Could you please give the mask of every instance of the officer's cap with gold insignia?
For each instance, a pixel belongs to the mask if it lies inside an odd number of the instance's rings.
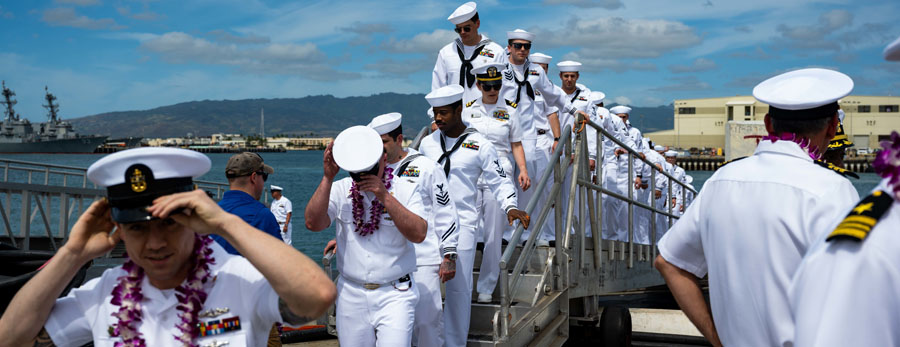
[[[812,120],[835,116],[838,109],[838,100],[850,94],[854,86],[852,79],[848,76],[836,71],[818,68],[810,68],[792,71],[775,76],[760,83],[753,90],[754,97],[760,101],[770,105],[769,116],[778,119],[801,120]]]
[[[383,145],[380,135],[373,129],[367,126],[354,126],[344,130],[335,138],[333,146],[333,156],[336,164],[342,169],[349,172],[355,181],[359,179],[359,174],[365,173],[375,175],[379,169],[377,165],[383,154]]]
[[[440,107],[450,105],[461,100],[464,92],[464,88],[456,83],[451,85],[448,85],[435,90],[426,95],[425,98],[432,107]]]
[[[900,61],[900,37],[893,41],[893,42],[886,46],[883,52],[884,59],[888,61]]]
[[[476,75],[476,79],[483,84],[502,84],[502,72],[504,71],[506,64],[495,62],[487,62],[474,67],[472,73]]]
[[[553,57],[542,53],[531,53],[529,57],[532,62],[542,64],[549,64]]]
[[[528,41],[533,42],[535,35],[522,29],[516,29],[513,31],[507,31],[508,40],[516,40],[516,39]]]
[[[574,61],[563,61],[559,63],[557,63],[557,68],[558,68],[560,72],[579,72],[580,68],[582,65],[581,63]]]
[[[629,114],[632,110],[630,107],[622,105],[618,105],[610,109],[610,113],[618,115],[619,114]]]
[[[368,127],[372,128],[380,135],[387,134],[395,130],[401,126],[402,120],[402,115],[396,112],[392,112],[375,117],[368,125]]]
[[[839,122],[837,130],[835,135],[829,143],[828,150],[836,150],[848,148],[853,146],[853,144],[850,140],[848,136],[845,132],[842,124],[843,122],[843,111],[838,109],[839,118]]]
[[[158,197],[180,192],[190,191],[194,189],[192,179],[207,173],[211,166],[211,160],[205,155],[191,150],[172,148],[138,148],[123,151],[108,155],[93,163],[87,170],[87,177],[97,186],[106,188],[113,221],[121,223],[129,223],[153,220],[153,217],[145,210]]]
[[[447,19],[454,25],[463,23],[469,20],[474,17],[477,12],[477,4],[474,2],[468,2],[458,7]]]
[[[598,105],[603,102],[606,95],[603,92],[599,91],[592,91],[590,95],[592,101],[594,105]]]

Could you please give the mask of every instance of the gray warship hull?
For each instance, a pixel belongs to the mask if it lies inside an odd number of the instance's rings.
[[[93,153],[96,148],[104,144],[108,136],[87,136],[83,137],[29,142],[0,142],[0,153]]]

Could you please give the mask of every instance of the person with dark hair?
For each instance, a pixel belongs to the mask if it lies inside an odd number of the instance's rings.
[[[459,36],[455,41],[447,44],[439,52],[433,71],[431,89],[435,90],[448,85],[457,84],[463,87],[465,91],[463,100],[473,100],[481,95],[475,85],[475,77],[471,72],[474,66],[490,62],[506,63],[506,53],[500,45],[494,42],[485,35],[479,32],[480,20],[475,2],[468,2],[458,7],[447,19],[455,25],[454,29]]]
[[[323,314],[334,301],[336,290],[330,279],[316,263],[295,249],[253,227],[239,217],[224,211],[203,190],[195,189],[193,179],[207,173],[212,163],[201,153],[184,149],[147,147],[122,151],[101,158],[87,169],[86,177],[107,192],[107,198],[93,202],[79,218],[68,235],[66,242],[46,265],[18,291],[0,320],[0,335],[4,346],[81,346],[91,342],[96,346],[264,346],[274,323],[302,325]],[[128,255],[124,264],[105,270],[102,275],[58,298],[68,282],[84,264],[109,253],[121,241]],[[225,237],[243,256],[231,255],[209,238],[213,234]]]
[[[665,280],[682,310],[703,335],[714,345],[779,346],[792,336],[792,318],[787,288],[803,257],[817,241],[834,228],[833,215],[838,211],[847,211],[858,198],[858,192],[845,177],[815,163],[834,136],[838,122],[836,101],[852,92],[853,80],[838,71],[814,68],[792,71],[767,79],[754,88],[753,95],[759,101],[771,105],[764,122],[769,135],[763,138],[752,156],[723,165],[704,183],[703,188],[676,223],[659,241],[659,254],[654,264]],[[708,274],[710,305],[705,300],[698,281]],[[832,305],[821,301],[816,305]]]
[[[477,182],[482,177],[492,189],[495,197],[500,203],[510,225],[517,219],[527,229],[531,217],[517,208],[515,185],[507,177],[507,172],[501,165],[493,144],[473,128],[469,128],[462,120],[462,97],[464,90],[460,85],[450,85],[431,92],[424,97],[434,109],[435,122],[439,130],[424,138],[419,148],[422,154],[437,162],[448,179],[450,189],[454,194],[454,199],[459,217],[459,239],[457,249],[458,255],[456,276],[446,284],[444,317],[446,346],[465,346],[468,335],[471,307],[476,229],[479,225],[477,208],[472,202],[476,200]]]

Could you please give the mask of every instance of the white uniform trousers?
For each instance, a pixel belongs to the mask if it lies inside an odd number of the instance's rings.
[[[282,222],[278,222],[279,227],[281,230],[280,229],[280,234],[282,239],[287,245],[291,245],[292,243],[292,223],[288,224],[288,225],[286,233],[283,228],[284,228],[284,223]]]
[[[501,239],[504,234],[509,234],[513,228],[509,224],[506,214],[489,186],[480,186],[476,198],[476,206],[480,206],[480,224],[479,228],[484,244],[476,290],[480,294],[492,294],[496,285],[499,275],[499,262],[501,254]],[[511,166],[507,159],[503,166]],[[511,169],[504,168],[508,173]]]
[[[610,198],[606,206],[608,206],[607,213],[604,219],[608,221],[611,229],[614,233],[613,240],[628,242],[628,205],[625,201],[615,198]],[[610,180],[610,190],[622,196],[629,196],[629,185],[633,185],[633,182],[629,182],[627,155],[620,155],[617,161],[614,178]]]
[[[526,166],[528,170],[528,174],[534,185],[540,177],[540,173],[547,167],[546,156],[539,155],[536,146],[536,139],[532,137],[530,139],[526,137],[521,141],[526,161]],[[530,188],[526,191],[523,191],[521,186],[516,183],[517,195],[517,203],[518,209],[525,211],[530,200],[535,194],[535,189]],[[514,230],[509,230],[504,233],[504,238],[511,243],[515,243],[515,241],[510,239]],[[530,234],[530,229],[524,230],[520,240],[526,240]],[[517,164],[515,170],[514,181],[516,181],[520,171]]]
[[[535,173],[530,175],[532,178],[532,186],[529,190],[536,190],[540,180],[545,171],[554,169],[550,161],[552,153],[553,135],[549,131],[543,135],[538,135],[535,157],[536,155]],[[550,195],[554,181],[552,174],[545,187],[544,191],[532,194],[538,194],[539,200],[533,212],[532,221],[536,223],[538,215],[545,204],[552,204]],[[555,240],[555,214],[552,208],[549,212],[543,225],[539,239],[548,241]],[[526,206],[520,205],[523,210]]]
[[[339,343],[345,346],[410,346],[414,323],[414,318],[418,296],[414,278],[408,283],[399,283],[395,286],[390,284],[371,290],[366,289],[361,285],[340,276],[337,286],[338,296],[336,306],[336,321]]]
[[[445,304],[443,313],[445,332],[445,346],[465,346],[467,341],[470,318],[472,297],[474,256],[475,252],[474,243],[475,230],[467,226],[461,226],[457,252],[457,270],[454,278],[445,283]]]
[[[603,230],[602,235],[602,240],[616,240],[616,221],[614,216],[618,209],[620,200],[604,194],[602,198],[602,211],[603,215],[602,222],[602,226]],[[615,161],[607,161],[604,166],[603,171],[603,187],[614,192],[618,192],[617,177],[617,173],[618,167]]]
[[[634,242],[638,244],[649,245],[650,243],[650,211],[642,207],[635,205],[634,208],[634,223],[635,237]],[[651,190],[649,187],[645,189],[637,189],[634,191],[635,201],[644,203],[645,204],[649,204],[649,196]]]
[[[668,229],[668,216],[661,214],[657,214],[655,224],[656,222],[656,239],[657,243],[662,236]],[[661,196],[659,199],[655,199],[655,195],[654,198],[653,203],[656,208],[663,211],[667,211],[665,201],[665,192],[663,191]]]
[[[574,166],[571,164],[565,174],[561,191],[562,203],[562,215],[565,220],[568,212],[568,204],[571,194],[576,194],[573,215],[577,221],[579,227],[585,223],[585,237],[592,237],[592,232],[590,226],[590,220],[587,201],[582,201],[580,193],[584,188],[576,184],[576,192],[570,192],[571,179]],[[570,234],[575,232],[575,225],[573,222],[573,230],[570,230]],[[588,190],[587,194],[593,194],[593,191]]]
[[[441,265],[418,265],[414,276],[419,297],[415,312],[415,324],[413,332],[413,345],[422,347],[443,346],[444,336],[442,309],[441,284],[438,274]]]

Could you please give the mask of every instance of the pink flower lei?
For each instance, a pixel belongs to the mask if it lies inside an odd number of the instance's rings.
[[[872,165],[874,170],[882,177],[889,179],[888,184],[892,187],[895,194],[900,198],[900,169],[900,135],[897,131],[892,131],[890,139],[881,142],[882,149],[878,154]]]
[[[200,318],[198,314],[208,296],[203,287],[210,277],[209,265],[216,262],[208,245],[213,242],[211,238],[195,234],[195,241],[193,250],[192,269],[183,283],[175,289],[179,303],[177,307],[181,321],[177,326],[182,333],[173,337],[183,346],[196,346],[193,341],[199,333],[198,323]],[[144,270],[129,259],[123,265],[123,270],[127,271],[127,275],[119,278],[119,283],[113,288],[111,303],[121,308],[111,316],[118,318],[118,322],[109,327],[109,336],[114,337],[121,337],[123,341],[114,343],[116,347],[145,347],[146,344],[136,326],[142,321],[142,307],[141,302],[143,298],[141,285],[144,275]]]
[[[809,139],[798,135],[793,133],[784,132],[780,136],[772,133],[762,138],[762,140],[768,140],[774,143],[780,140],[786,141],[790,141],[796,143],[803,149],[804,149],[813,160],[820,160],[823,154],[817,146],[811,144]]]
[[[376,199],[373,199],[370,209],[369,208],[370,216],[368,222],[363,222],[365,211],[362,200],[362,196],[359,191],[357,183],[354,181],[351,186],[350,193],[352,204],[355,229],[362,237],[373,233],[379,229],[381,216],[383,212],[383,204]],[[391,187],[391,183],[393,176],[393,168],[385,168],[382,181],[388,191]]]

